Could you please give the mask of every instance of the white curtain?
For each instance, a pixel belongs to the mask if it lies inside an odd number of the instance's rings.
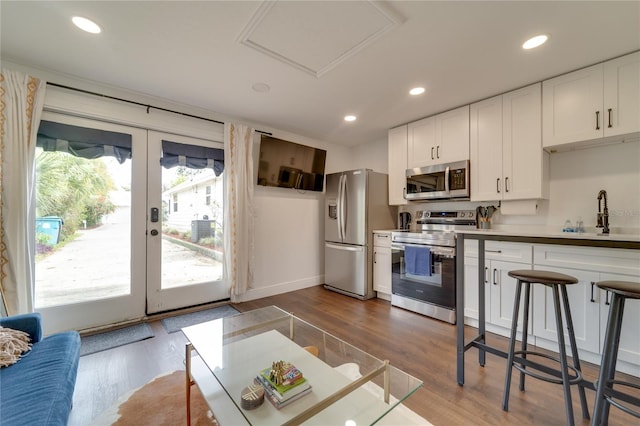
[[[16,71],[2,69],[0,76],[0,131],[1,137],[0,150],[0,284],[7,313],[14,314],[32,312],[34,307],[35,229],[35,170],[34,161],[37,132],[43,110],[46,82]]]
[[[253,284],[254,256],[254,235],[253,194],[254,190],[253,161],[253,138],[254,130],[246,126],[232,123],[224,123],[224,149],[226,198],[224,205],[224,256],[226,277],[230,287],[231,300],[235,302],[242,301],[242,297]]]

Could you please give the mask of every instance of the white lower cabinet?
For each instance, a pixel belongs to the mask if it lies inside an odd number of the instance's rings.
[[[374,235],[373,262],[373,287],[379,298],[390,300],[392,278],[391,259],[391,237],[389,232],[376,232]]]
[[[534,245],[534,268],[563,273],[577,278],[580,283],[567,286],[576,340],[581,359],[598,364],[600,361],[609,311],[607,293],[596,286],[597,281],[609,280],[640,281],[640,253],[630,250],[548,245]],[[640,377],[640,334],[637,329],[640,322],[640,301],[626,299],[618,360],[618,370]],[[533,332],[538,346],[556,350],[557,337],[551,290],[538,285],[534,297],[535,301],[534,324]],[[569,342],[565,339],[567,347]]]
[[[485,313],[487,330],[508,337],[511,327],[516,284],[514,279],[508,276],[509,271],[519,269],[535,269],[563,273],[577,278],[579,283],[566,286],[576,341],[581,360],[599,364],[608,320],[610,295],[596,286],[598,281],[613,280],[640,282],[640,252],[632,250],[554,245],[547,245],[485,241]],[[530,344],[557,352],[557,331],[552,288],[537,284],[533,288],[529,327]],[[640,333],[637,328],[640,323],[640,301],[627,299],[624,311],[617,366],[618,370],[640,378]],[[478,316],[478,253],[476,240],[467,240],[465,244],[465,321],[468,325],[477,326]],[[571,353],[565,321],[563,325],[567,353]],[[521,335],[523,300],[522,296],[520,311],[518,340]],[[565,319],[564,308],[560,300],[562,312]]]
[[[580,281],[576,284],[566,286],[569,298],[569,302],[576,341],[578,349],[586,350],[595,353],[599,353],[599,304],[595,299],[591,299],[592,284],[598,280],[598,274],[593,272],[535,265],[535,269],[541,269],[573,276]],[[534,324],[533,333],[536,337],[540,337],[553,342],[557,342],[557,332],[552,287],[535,284],[534,289]],[[565,343],[569,349],[569,343],[566,322],[563,328],[565,336]],[[563,319],[567,316],[562,306]],[[559,303],[562,305],[562,298]],[[596,291],[594,288],[594,296]]]
[[[508,336],[512,323],[513,310],[516,286],[516,280],[508,276],[508,271],[520,269],[530,269],[532,256],[531,250],[531,244],[511,243],[489,241],[485,242],[485,269],[484,273],[485,291],[485,312],[487,329],[498,334]],[[465,317],[474,320],[478,320],[478,255],[476,242],[467,242],[465,253]],[[519,318],[519,329],[522,329],[524,294],[521,300]],[[529,334],[532,330],[531,313],[530,313]]]

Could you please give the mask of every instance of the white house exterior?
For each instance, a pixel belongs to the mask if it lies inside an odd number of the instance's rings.
[[[166,228],[175,229],[181,232],[191,231],[193,220],[211,220],[221,229],[223,222],[223,175],[216,177],[213,170],[207,169],[206,171],[187,180],[163,192],[162,196],[164,215],[164,224]]]

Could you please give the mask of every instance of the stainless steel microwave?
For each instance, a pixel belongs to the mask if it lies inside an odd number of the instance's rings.
[[[442,164],[406,170],[406,180],[405,199],[410,200],[456,199],[468,199],[470,196],[470,184],[469,180],[470,174],[469,166],[470,164],[469,160]]]

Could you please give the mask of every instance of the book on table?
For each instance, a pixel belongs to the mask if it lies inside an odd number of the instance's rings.
[[[303,377],[302,373],[294,366],[287,363],[285,373],[277,383],[272,374],[272,369],[268,368],[261,371],[256,378],[256,382],[260,383],[265,389],[267,398],[278,408],[279,408],[308,393],[311,391],[311,386],[307,379]]]
[[[299,387],[303,390],[291,395],[287,394],[285,399],[275,391],[268,381],[267,382],[261,374],[256,377],[256,382],[261,384],[265,389],[265,398],[277,409],[284,407],[312,392],[311,385]]]

